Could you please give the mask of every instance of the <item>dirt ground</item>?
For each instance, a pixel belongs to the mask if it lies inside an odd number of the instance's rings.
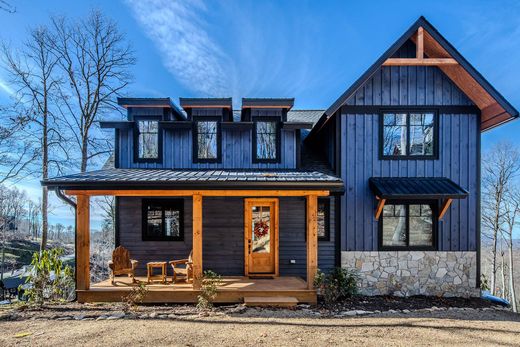
[[[372,316],[332,318],[294,317],[267,311],[257,315],[223,315],[203,317],[180,317],[176,319],[132,319],[63,321],[34,319],[11,321],[0,321],[0,346],[26,345],[35,346],[132,346],[136,345],[173,346],[326,346],[349,345],[388,345],[402,346],[419,345],[423,346],[452,345],[497,345],[516,346],[520,345],[520,315],[505,311],[492,310],[488,311],[450,311],[401,314],[381,314]]]

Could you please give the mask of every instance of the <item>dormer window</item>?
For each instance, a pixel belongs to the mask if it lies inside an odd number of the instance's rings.
[[[194,134],[193,138],[194,144],[193,148],[194,154],[194,162],[220,162],[221,156],[221,147],[220,124],[219,120],[215,117],[194,117]]]
[[[136,162],[156,162],[161,160],[161,138],[159,128],[159,119],[145,117],[136,120],[136,125],[134,135],[134,147],[135,145],[134,158]]]
[[[255,119],[253,142],[254,162],[260,163],[261,162],[279,162],[280,156],[280,132],[279,121],[265,117],[260,119]]]

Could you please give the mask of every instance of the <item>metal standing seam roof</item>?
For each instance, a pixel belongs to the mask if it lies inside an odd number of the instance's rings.
[[[160,169],[107,169],[75,174],[52,178],[42,181],[42,185],[50,187],[93,189],[130,186],[134,188],[138,187],[177,188],[189,188],[193,186],[216,189],[266,188],[270,187],[308,189],[325,189],[333,191],[343,191],[343,183],[340,178],[317,171],[272,171],[214,170],[182,170]]]
[[[445,199],[449,198],[456,199],[462,199],[468,197],[468,192],[450,179],[442,177],[427,177],[415,178],[403,177],[399,178],[393,177],[371,177],[369,180],[369,186],[375,195],[383,199]]]

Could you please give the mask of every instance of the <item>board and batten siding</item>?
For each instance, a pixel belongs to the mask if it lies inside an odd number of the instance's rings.
[[[204,270],[212,270],[222,275],[244,275],[244,198],[207,197],[203,199],[203,264]],[[184,241],[142,241],[142,197],[118,197],[118,244],[128,249],[132,258],[139,261],[137,272],[140,276],[146,274],[146,263],[153,261],[167,261],[186,258],[190,253],[192,246],[192,203],[191,198],[182,198],[184,202]],[[305,198],[279,198],[279,271],[281,276],[299,276],[305,279],[306,275],[306,239]],[[334,222],[334,205],[331,200],[331,241],[319,241],[318,267],[326,272],[334,266],[334,238],[333,234]],[[171,276],[171,267],[167,271]],[[296,260],[293,265],[290,260]]]
[[[441,251],[476,251],[479,225],[479,213],[480,179],[479,175],[480,155],[480,114],[439,114],[439,158],[435,160],[379,160],[379,114],[353,114],[343,113],[340,118],[341,154],[341,176],[345,183],[345,194],[341,199],[341,249],[348,251],[373,251],[378,249],[378,223],[375,219],[374,214],[377,203],[373,193],[369,190],[368,181],[370,177],[448,177],[468,191],[469,195],[466,199],[454,200],[448,212],[439,223],[437,248]],[[473,104],[447,76],[437,67],[381,67],[346,103],[347,105],[390,106],[402,106],[447,105],[468,106]],[[411,57],[415,49],[414,44],[409,42],[393,57]]]
[[[193,137],[191,129],[173,129],[163,130],[163,139],[162,148],[163,158],[161,163],[145,162],[134,162],[134,134],[133,129],[121,129],[117,138],[119,151],[119,168],[184,169],[296,169],[296,130],[281,129],[281,157],[279,163],[253,163],[252,134],[253,129],[241,130],[223,128],[221,133],[222,149],[222,163],[193,163]],[[134,108],[129,115],[130,120],[135,116],[163,116],[163,108]],[[259,115],[266,115],[260,111]],[[204,114],[198,112],[199,116]]]

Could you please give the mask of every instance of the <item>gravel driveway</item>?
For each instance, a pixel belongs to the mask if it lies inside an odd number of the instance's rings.
[[[22,320],[0,322],[0,346],[18,345],[45,346],[125,346],[142,345],[165,346],[170,345],[179,346],[302,346],[369,345],[395,345],[399,346],[424,345],[505,345],[518,346],[520,342],[520,315],[501,310],[473,311],[455,311],[414,312],[407,314],[384,313],[370,316],[333,318],[309,317],[295,317],[273,314],[263,310],[263,315],[245,314],[194,317],[190,316],[173,319],[134,319],[92,320],[41,320],[37,318]]]

